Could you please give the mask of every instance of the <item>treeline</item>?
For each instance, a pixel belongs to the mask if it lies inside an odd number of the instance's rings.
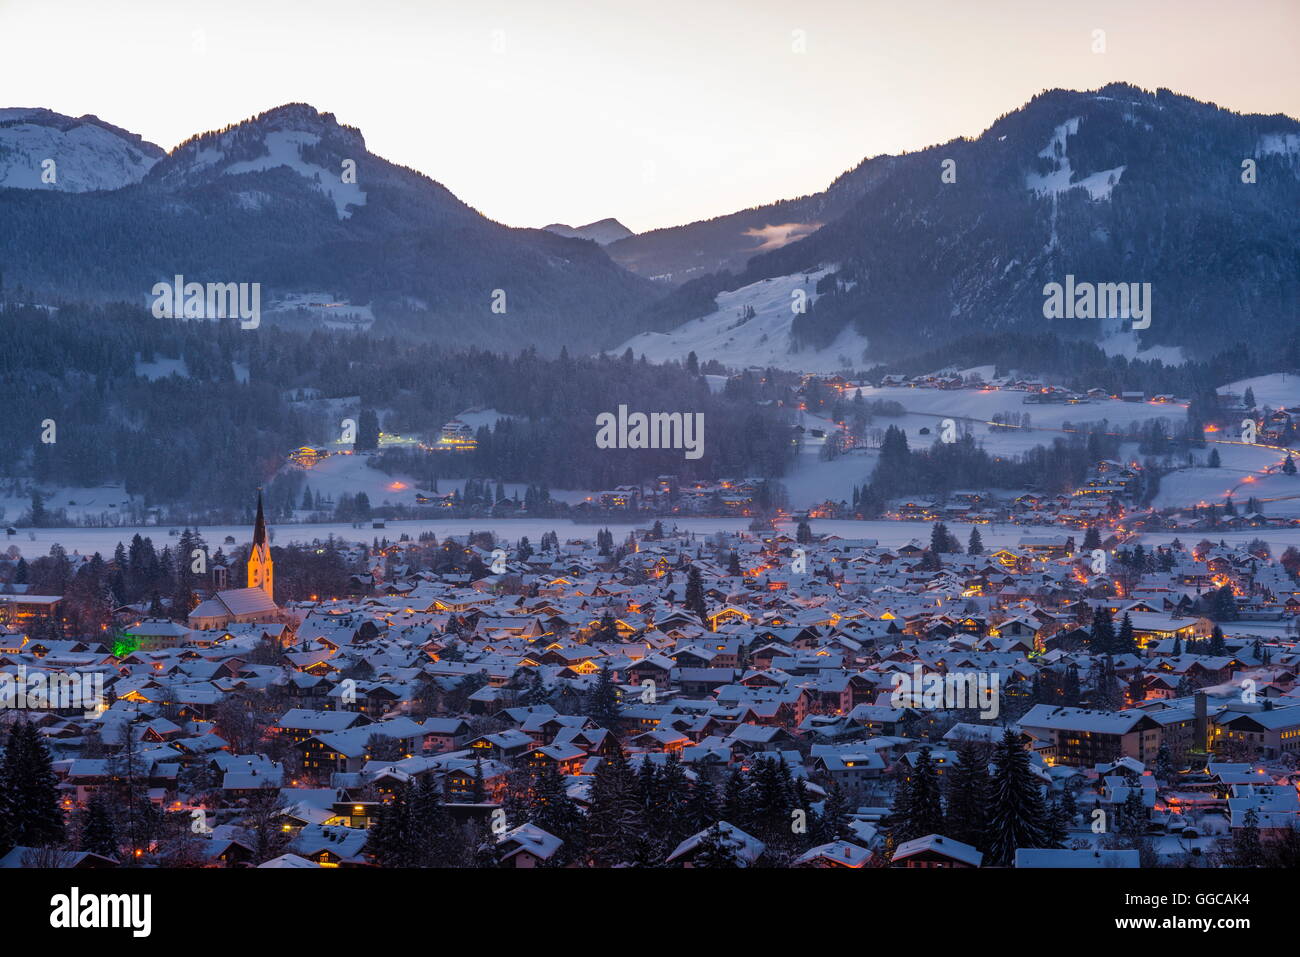
[[[848,802],[833,783],[825,800],[819,802],[780,758],[758,755],[744,769],[734,768],[720,788],[706,775],[691,777],[674,753],[661,764],[646,758],[634,769],[622,748],[615,744],[593,774],[589,805],[584,811],[566,791],[565,778],[549,765],[534,772],[521,767],[508,775],[501,807],[510,826],[529,823],[564,841],[542,866],[650,867],[681,866],[667,859],[686,838],[703,834],[690,860],[695,867],[736,868],[753,863],[765,867],[788,867],[805,851],[830,841],[855,839],[848,825]],[[398,788],[393,801],[382,808],[366,847],[382,867],[493,867],[499,865],[497,842],[484,826],[469,832],[456,824],[438,787],[424,782]],[[755,861],[726,823],[764,842],[763,854]],[[469,799],[477,804],[487,799],[481,787]]]
[[[531,348],[513,356],[478,351],[450,352],[428,343],[327,331],[305,334],[271,327],[240,331],[234,323],[156,319],[146,310],[124,306],[64,306],[55,313],[12,305],[0,312],[0,378],[11,412],[0,419],[0,475],[30,475],[42,483],[89,486],[118,481],[151,504],[189,502],[212,508],[244,509],[258,487],[274,476],[292,447],[338,440],[343,416],[319,400],[291,401],[302,390],[361,403],[351,414],[389,431],[435,439],[441,425],[469,407],[491,407],[510,417],[478,432],[479,449],[469,454],[432,456],[418,477],[436,478],[439,472],[565,488],[604,488],[670,473],[686,479],[713,479],[726,475],[780,476],[792,458],[790,406],[797,377],[774,373],[744,376],[714,394],[704,376],[681,364],[651,365],[630,355],[544,358]],[[683,449],[605,450],[595,447],[596,416],[625,404],[631,412],[703,412],[704,455],[686,460]],[[150,380],[137,372],[137,361],[182,360],[188,374]],[[53,441],[42,441],[48,422],[54,423]]]
[[[854,503],[866,518],[880,515],[888,499],[911,494],[942,496],[955,489],[1036,488],[1051,492],[1067,491],[1082,483],[1090,467],[1100,460],[1116,457],[1120,438],[1096,431],[1054,440],[1051,444],[1037,447],[1016,458],[996,458],[977,445],[973,436],[965,435],[950,443],[936,442],[927,449],[911,450],[904,431],[890,425],[885,432],[878,463],[870,480],[864,488],[854,490]]]

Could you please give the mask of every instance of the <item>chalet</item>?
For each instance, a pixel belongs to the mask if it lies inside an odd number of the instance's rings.
[[[969,845],[937,834],[932,834],[897,845],[889,865],[898,868],[979,868],[983,859],[982,853]]]
[[[729,822],[721,821],[712,828],[697,833],[681,842],[666,859],[667,864],[690,868],[695,866],[694,860],[707,839],[727,847],[732,853],[737,863],[742,867],[754,866],[765,850],[765,844]]]
[[[503,866],[517,868],[534,868],[547,865],[564,844],[563,840],[530,823],[524,823],[502,833],[498,839],[497,856]]]
[[[797,867],[826,868],[863,868],[872,860],[872,852],[866,848],[848,841],[838,840],[829,843],[816,846],[795,859],[792,866]]]
[[[549,767],[562,775],[571,775],[579,773],[587,757],[586,750],[573,744],[553,744],[532,749],[526,753],[525,765],[536,774]]]

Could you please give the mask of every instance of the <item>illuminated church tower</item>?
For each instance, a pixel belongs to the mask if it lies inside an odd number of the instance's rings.
[[[274,601],[273,588],[273,564],[265,524],[261,494],[259,490],[255,528],[252,546],[247,565],[247,587],[252,588],[261,588],[272,602]]]

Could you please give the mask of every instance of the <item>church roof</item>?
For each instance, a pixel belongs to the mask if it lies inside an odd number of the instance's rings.
[[[278,612],[278,605],[260,588],[226,589],[218,592],[215,596],[202,602],[189,613],[191,618],[223,617]]]

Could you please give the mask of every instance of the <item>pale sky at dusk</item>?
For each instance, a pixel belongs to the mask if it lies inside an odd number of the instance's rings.
[[[92,113],[169,148],[196,132],[224,126],[285,102],[305,101],[361,129],[372,152],[429,174],[484,214],[511,225],[578,224],[613,215],[636,231],[686,222],[818,190],[868,155],[920,148],[961,135],[974,135],[1045,87],[1094,88],[1116,80],[1170,89],[1244,112],[1300,114],[1300,0],[1121,0],[1072,4],[1024,0],[728,0],[586,0],[308,0],[188,2],[184,0],[0,0],[0,106],[46,107],[72,115]],[[1091,53],[1093,29],[1106,30],[1106,53]],[[804,31],[806,53],[794,52],[794,31]]]

